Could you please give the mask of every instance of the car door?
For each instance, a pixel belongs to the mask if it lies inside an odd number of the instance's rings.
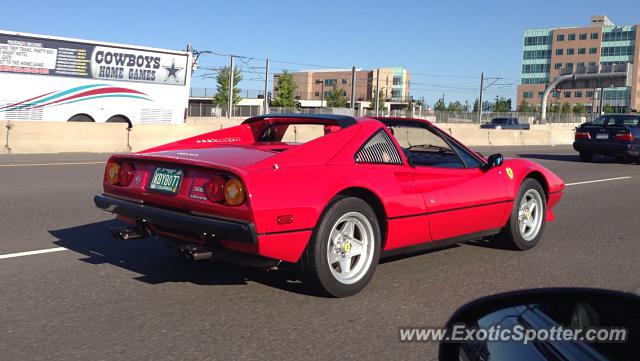
[[[396,138],[414,167],[414,186],[417,192],[422,195],[427,212],[431,239],[435,241],[457,237],[502,227],[508,208],[509,200],[507,194],[506,175],[502,167],[482,169],[483,161],[452,139],[435,128],[424,125],[422,126],[400,126],[394,129]]]

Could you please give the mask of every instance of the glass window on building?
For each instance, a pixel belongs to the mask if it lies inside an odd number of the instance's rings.
[[[578,48],[578,53],[579,55],[583,55],[586,54],[586,48]]]
[[[603,47],[601,51],[601,55],[604,56],[614,56],[629,55],[633,55],[634,50],[634,46],[616,46],[612,47]]]
[[[571,92],[569,91],[565,91],[564,93],[564,97],[566,98],[570,98],[571,96]]]
[[[589,49],[589,54],[597,54],[597,48],[593,47]],[[596,32],[595,34],[597,34]]]
[[[599,37],[597,32],[592,32],[590,38],[593,40],[595,40],[599,38]]]
[[[596,66],[597,65],[596,62],[589,62],[588,65],[590,67]]]
[[[573,69],[574,64],[572,63],[566,63],[566,68],[569,69]]]
[[[561,69],[562,67],[562,63],[555,63],[554,65],[554,69]]]
[[[571,41],[575,40],[576,39],[576,35],[575,33],[572,33],[568,34],[568,40]]]
[[[586,97],[591,98],[595,97],[594,96],[594,91],[587,91],[586,93]]]
[[[346,79],[342,79],[341,82],[343,85],[346,84],[347,84],[347,80]]]
[[[393,89],[391,93],[393,99],[400,99],[402,95],[402,94],[401,90],[397,89]]]
[[[556,92],[558,91],[554,92],[553,93],[553,98],[559,98],[560,96],[560,92]]]
[[[523,92],[523,98],[533,98],[533,92],[531,91],[527,91]]]
[[[567,55],[574,55],[574,49],[572,48],[568,48],[567,51]]]
[[[587,33],[582,33],[580,34],[579,35],[579,40],[587,40]]]
[[[558,34],[556,38],[556,41],[564,41],[565,37],[563,34]]]
[[[627,31],[619,30],[616,31],[614,28],[614,31],[608,32],[603,33],[603,41],[618,41],[635,40],[635,31],[631,30]]]
[[[319,97],[320,96],[320,92],[318,91],[317,90],[314,94],[315,97]]]
[[[545,94],[543,93],[545,92],[541,91],[539,92],[538,93],[538,97],[541,97]]]
[[[582,91],[575,91],[574,96],[577,98],[581,98],[583,95]]]
[[[402,85],[402,77],[400,76],[394,76],[393,79],[393,85]]]
[[[583,62],[578,62],[577,64],[576,62],[576,67],[579,68],[583,68],[585,67],[585,63]]]
[[[327,86],[332,86],[337,85],[337,79],[325,79],[324,81],[324,85]]]
[[[556,49],[555,55],[556,54],[558,56],[559,56],[563,55],[564,51],[564,49]]]
[[[330,96],[330,91],[325,91],[324,93],[324,97],[327,98]]]

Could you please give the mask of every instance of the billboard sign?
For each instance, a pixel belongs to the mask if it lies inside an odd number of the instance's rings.
[[[81,78],[139,82],[174,85],[185,85],[186,79],[186,72],[189,71],[187,54],[178,54],[166,52],[61,40],[26,36],[0,34],[0,72],[21,73]]]

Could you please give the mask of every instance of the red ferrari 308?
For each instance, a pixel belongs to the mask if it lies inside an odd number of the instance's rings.
[[[213,258],[236,259],[241,256],[260,264],[287,262],[297,264],[305,281],[324,294],[341,297],[358,293],[371,280],[380,257],[394,253],[462,242],[490,236],[514,249],[526,250],[535,246],[541,238],[546,222],[555,219],[551,209],[559,202],[564,190],[564,181],[546,168],[524,159],[503,159],[499,153],[485,158],[423,119],[385,118],[358,118],[334,115],[274,114],[249,118],[240,125],[188,138],[133,154],[115,155],[109,159],[104,176],[104,193],[95,197],[95,204],[100,208],[116,214],[118,219],[133,224],[127,228],[110,230],[115,236],[124,239],[156,236],[166,239],[186,256],[196,260]]]

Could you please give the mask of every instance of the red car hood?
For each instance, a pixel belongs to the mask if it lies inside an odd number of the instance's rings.
[[[224,145],[210,148],[190,149],[170,150],[153,152],[135,155],[135,158],[145,159],[175,161],[182,163],[198,165],[208,165],[220,167],[227,167],[237,169],[244,169],[256,163],[279,153],[275,151],[266,149],[261,149],[249,146]]]

